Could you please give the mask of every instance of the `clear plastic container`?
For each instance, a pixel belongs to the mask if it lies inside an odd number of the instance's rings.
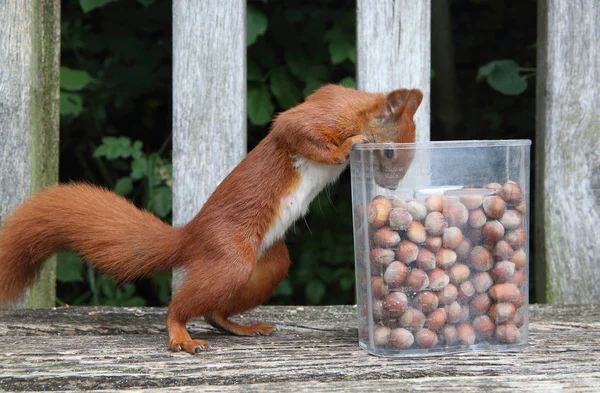
[[[358,144],[350,155],[351,168],[359,337],[359,345],[371,354],[383,356],[414,356],[437,355],[472,350],[511,351],[525,348],[528,337],[528,304],[530,140],[501,140],[497,141],[462,141],[422,142],[411,144]]]

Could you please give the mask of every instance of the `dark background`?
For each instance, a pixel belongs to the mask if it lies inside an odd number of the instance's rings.
[[[171,118],[172,2],[164,0],[63,0],[62,8],[60,181],[83,180],[115,189],[169,222],[171,217]],[[535,122],[536,1],[468,0],[432,0],[432,43],[431,140],[533,138]],[[268,133],[270,116],[301,101],[305,96],[324,83],[339,83],[354,87],[355,63],[355,2],[338,0],[306,1],[265,1],[248,1],[248,149],[252,148]],[[355,297],[349,174],[346,170],[337,184],[324,191],[312,204],[309,215],[290,229],[287,240],[292,258],[290,273],[269,302],[275,304],[351,304]],[[74,254],[60,253],[59,258],[58,304],[165,305],[169,301],[170,274],[162,274],[120,287],[83,263]],[[535,295],[533,265],[530,292]]]

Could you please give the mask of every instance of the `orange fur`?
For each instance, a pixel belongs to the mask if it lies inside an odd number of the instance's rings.
[[[0,302],[12,302],[34,281],[43,261],[58,249],[71,249],[108,274],[124,281],[152,272],[179,266],[185,267],[187,277],[169,305],[167,322],[170,349],[195,353],[209,346],[204,340],[192,340],[185,327],[187,320],[204,315],[213,326],[238,335],[269,334],[273,327],[267,324],[239,325],[227,320],[230,316],[252,308],[265,301],[287,273],[291,261],[283,239],[279,239],[262,254],[257,255],[265,234],[278,218],[283,196],[297,188],[301,177],[294,166],[294,157],[299,156],[325,164],[340,164],[345,162],[352,147],[359,142],[414,142],[415,127],[412,118],[422,99],[421,91],[401,89],[388,94],[364,92],[332,85],[328,85],[318,90],[299,105],[280,114],[274,120],[271,132],[241,162],[216,189],[196,216],[187,224],[178,228],[170,227],[149,213],[138,209],[123,198],[107,190],[84,184],[60,185],[41,191],[15,210],[6,220],[0,232]],[[412,157],[395,157],[391,159],[408,166]]]

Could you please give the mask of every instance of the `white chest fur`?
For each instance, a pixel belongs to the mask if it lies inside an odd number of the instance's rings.
[[[295,157],[294,164],[300,178],[298,186],[293,190],[283,196],[280,202],[279,213],[269,228],[262,242],[258,252],[257,259],[261,256],[263,252],[281,238],[296,219],[306,214],[310,203],[327,184],[334,182],[345,168],[347,164],[337,165],[325,164],[316,162],[302,157]]]

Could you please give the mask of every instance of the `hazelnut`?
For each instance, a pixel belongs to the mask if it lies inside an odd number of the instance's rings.
[[[486,239],[492,242],[496,242],[502,239],[504,235],[505,231],[504,227],[500,223],[498,220],[487,221],[483,228],[483,234]]]
[[[520,309],[525,303],[525,296],[524,292],[520,292],[516,299],[512,301],[512,302],[515,307],[515,308]]]
[[[456,227],[449,227],[444,230],[442,238],[443,242],[443,247],[449,249],[455,249],[459,246],[463,239],[462,233],[460,229]]]
[[[443,290],[447,286],[449,282],[449,278],[442,269],[436,268],[427,273],[429,281],[429,289],[436,291]]]
[[[429,250],[434,253],[436,253],[441,249],[442,245],[442,238],[440,237],[427,237],[425,243],[425,247]]]
[[[449,226],[453,226],[460,227],[464,226],[467,222],[469,217],[469,212],[467,208],[461,203],[457,203],[444,207],[443,213],[447,221]]]
[[[457,264],[452,266],[449,273],[450,282],[455,285],[458,285],[469,278],[470,274],[470,268],[464,264]]]
[[[507,210],[499,220],[499,222],[503,225],[506,230],[513,230],[519,227],[522,222],[522,218],[521,213],[515,210]]]
[[[523,314],[518,311],[516,311],[514,317],[508,322],[513,324],[518,328],[520,328],[524,323],[524,318]]]
[[[511,246],[505,241],[501,240],[496,243],[496,244],[493,249],[493,254],[494,258],[498,261],[507,260],[513,255],[513,250]]]
[[[477,335],[483,339],[488,340],[492,338],[494,334],[495,330],[495,325],[490,318],[486,315],[480,315],[473,320],[473,328]]]
[[[372,277],[371,282],[371,290],[374,297],[379,298],[383,298],[389,293],[389,289],[381,276],[375,276],[377,277]]]
[[[440,290],[437,294],[439,300],[439,304],[448,305],[456,301],[458,293],[458,289],[453,284],[449,284]]]
[[[484,198],[482,206],[484,211],[487,216],[493,219],[498,219],[502,217],[505,211],[506,206],[505,201],[501,198],[497,196],[489,196]]]
[[[398,198],[394,197],[391,201],[392,205],[392,208],[406,208],[407,202],[403,199]]]
[[[445,325],[447,318],[447,314],[444,308],[439,308],[432,311],[428,316],[426,320],[425,326],[432,330],[436,330],[440,329]]]
[[[460,344],[465,345],[474,345],[476,336],[473,328],[470,324],[466,323],[462,323],[457,326],[457,332]]]
[[[407,238],[415,243],[421,243],[425,242],[427,236],[425,228],[422,224],[414,220],[410,225],[408,230],[406,234]]]
[[[409,212],[404,208],[393,208],[390,212],[388,220],[390,228],[397,231],[405,231],[409,228],[411,223],[412,223],[413,219]]]
[[[455,263],[457,258],[456,254],[453,250],[442,248],[436,254],[436,262],[438,267],[442,269],[448,268]]]
[[[502,187],[502,189],[497,193],[507,202],[513,204],[520,202],[523,196],[523,193],[521,188],[518,184],[513,181],[507,181]]]
[[[411,332],[405,329],[401,328],[396,328],[390,331],[389,340],[390,344],[396,348],[401,349],[406,349],[412,346],[414,342],[414,337]]]
[[[392,205],[390,200],[382,196],[378,196],[373,199],[367,206],[367,220],[370,225],[376,228],[381,228],[386,224]]]
[[[382,347],[388,345],[390,337],[391,329],[387,327],[383,326],[375,326],[373,332],[373,338],[375,346],[380,347]]]
[[[464,304],[469,302],[474,295],[475,293],[475,289],[471,281],[464,281],[459,285],[458,290],[458,294],[457,298],[459,302],[459,303]]]
[[[420,269],[414,268],[410,272],[405,282],[405,286],[412,290],[416,290],[419,291],[424,289],[429,286],[429,279],[427,273]]]
[[[397,246],[400,241],[400,236],[397,232],[393,230],[388,227],[384,227],[376,231],[374,235],[374,242],[377,247],[385,248],[389,248]]]
[[[425,205],[428,211],[431,212],[441,212],[443,209],[443,196],[441,195],[429,195],[425,200]]]
[[[514,229],[516,230],[509,231],[506,235],[506,240],[509,245],[514,249],[517,249],[521,247],[525,243],[526,239],[526,234],[524,230],[520,229]]]
[[[504,343],[510,344],[517,343],[520,338],[520,333],[518,328],[513,324],[506,324],[497,326],[496,331],[496,338],[499,342]]]
[[[483,238],[483,227],[481,228],[469,228],[466,232],[465,234],[468,240],[469,240],[474,244],[482,243],[481,242]]]
[[[399,320],[400,326],[413,331],[417,331],[423,327],[425,322],[425,315],[419,310],[410,307],[407,311],[402,314]]]
[[[460,243],[458,247],[454,249],[454,250],[457,255],[457,260],[460,261],[467,261],[470,255],[471,249],[472,251],[473,246],[470,240],[463,238],[462,242]]]
[[[522,249],[517,249],[519,250],[514,251],[512,256],[509,259],[509,261],[514,263],[517,269],[523,269],[526,267],[527,263],[527,257],[525,253]]]
[[[425,248],[420,248],[416,260],[416,266],[421,269],[427,271],[434,269],[436,266],[436,259],[434,254],[429,250]]]
[[[438,308],[439,300],[436,294],[430,291],[425,291],[419,293],[414,300],[414,307],[419,310],[426,314],[428,314]]]
[[[471,252],[470,257],[470,261],[473,268],[478,271],[487,271],[491,269],[493,265],[494,261],[490,252],[485,248],[481,246],[475,246]]]
[[[423,328],[416,333],[415,336],[416,341],[421,347],[426,348],[430,348],[436,345],[438,341],[437,334],[431,330],[426,328]]]
[[[376,248],[370,251],[371,271],[371,275],[377,275],[381,274],[390,263],[394,261],[395,254],[393,250],[384,249],[380,248]]]
[[[487,293],[480,293],[473,298],[470,303],[470,307],[472,315],[481,315],[487,313],[492,303]]]
[[[466,195],[459,198],[460,202],[469,210],[473,210],[478,208],[482,205],[483,201],[483,196],[481,195]]]
[[[505,261],[501,261],[495,263],[490,272],[491,272],[492,277],[495,281],[499,283],[508,282],[512,281],[515,271],[515,265],[513,262]]]
[[[406,265],[398,261],[396,261],[391,263],[385,271],[384,276],[384,281],[388,286],[392,288],[396,288],[400,287],[405,280],[408,272]]]
[[[492,320],[498,324],[508,322],[514,317],[516,310],[515,306],[511,303],[497,303],[490,306],[489,315]]]
[[[400,292],[392,292],[385,296],[383,304],[383,308],[388,316],[395,317],[401,316],[409,307],[408,298],[404,293]]]
[[[382,324],[387,327],[391,329],[393,329],[397,327],[398,325],[398,321],[394,318],[386,318],[381,321]]]
[[[495,193],[497,193],[502,189],[502,185],[496,182],[492,182],[494,183],[490,183],[484,186],[484,188],[494,190]]]
[[[411,215],[415,221],[420,221],[424,220],[427,215],[427,208],[421,203],[417,201],[413,200],[407,202],[406,208]]]
[[[384,312],[383,305],[383,301],[379,299],[374,299],[372,303],[372,314],[374,322],[378,322],[382,320],[383,319],[385,314]]]
[[[396,255],[398,260],[406,264],[409,264],[415,261],[417,258],[419,250],[418,246],[410,241],[406,240],[402,240],[399,244],[396,250]]]
[[[516,205],[515,209],[522,214],[524,214],[527,212],[527,208],[526,203],[524,200],[522,200]]]
[[[482,228],[485,224],[487,220],[487,217],[483,209],[482,210],[481,208],[470,211],[468,221],[469,225],[474,228]]]
[[[432,236],[437,236],[441,235],[446,227],[446,220],[441,212],[433,211],[426,216],[425,221],[425,228],[428,234]]]
[[[490,274],[486,271],[483,271],[474,273],[472,281],[474,286],[477,293],[486,293],[493,284],[493,280]]]
[[[444,342],[447,346],[451,346],[457,344],[459,339],[458,337],[458,333],[456,327],[451,325],[448,325],[444,327],[442,331],[442,335]]]
[[[446,310],[448,323],[457,323],[460,321],[461,317],[462,309],[460,305],[457,301],[455,301],[447,305],[445,305],[444,309]]]
[[[496,284],[491,287],[488,292],[490,297],[498,302],[511,302],[517,299],[519,295],[520,291],[516,285],[511,283],[502,283],[500,284]]]
[[[510,281],[518,287],[521,288],[527,281],[527,277],[526,273],[522,270],[516,270],[511,280]]]

